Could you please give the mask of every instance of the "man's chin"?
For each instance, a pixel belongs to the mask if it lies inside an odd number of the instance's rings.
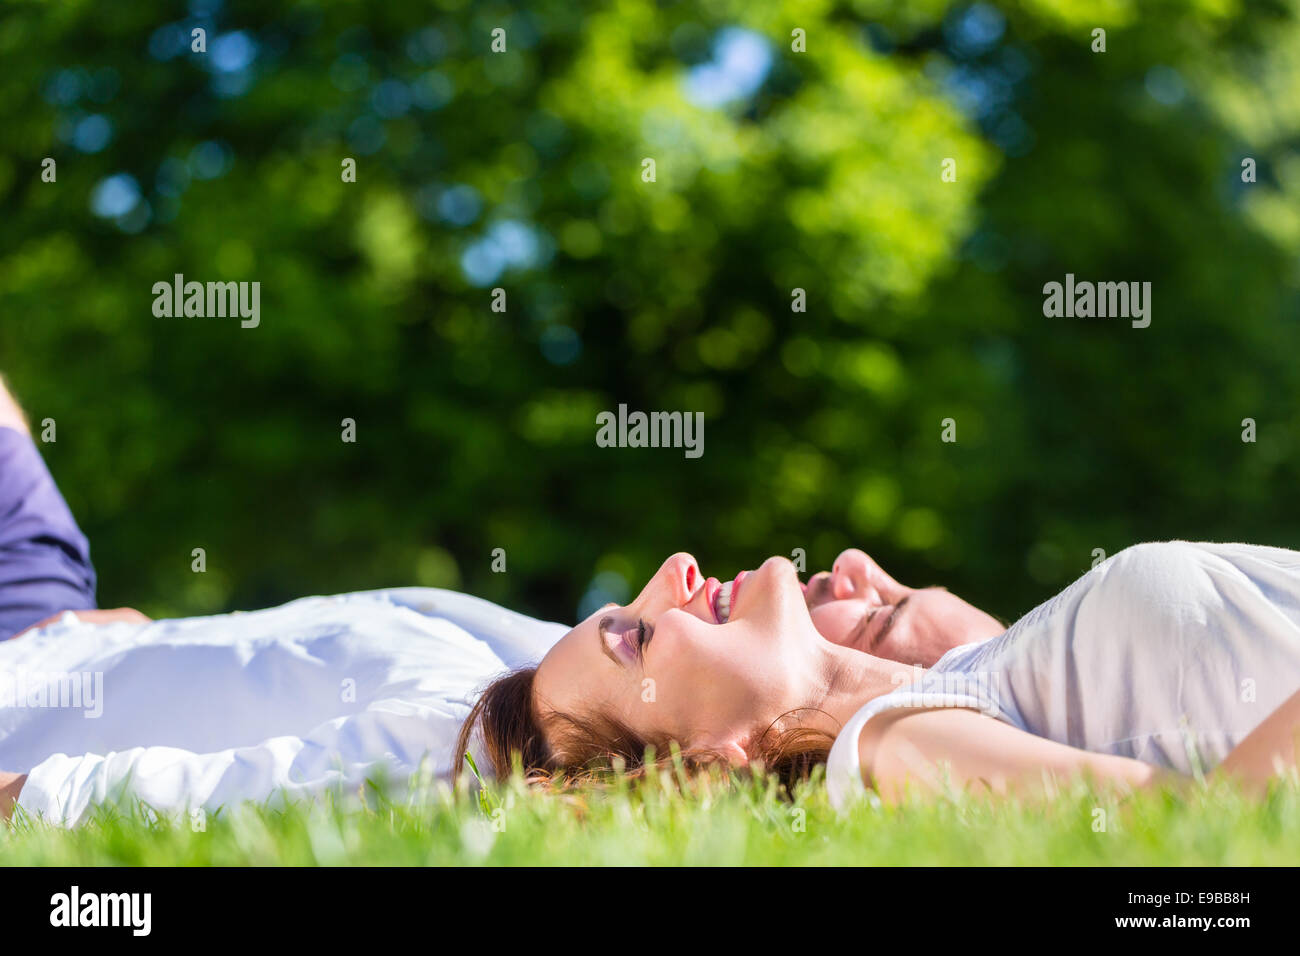
[[[888,636],[875,650],[870,652],[876,657],[897,662],[904,665],[927,668],[933,665],[946,651],[926,650],[917,647],[905,640],[900,641]]]

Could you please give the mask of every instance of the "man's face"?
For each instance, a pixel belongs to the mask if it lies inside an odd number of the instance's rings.
[[[939,587],[913,589],[898,583],[860,549],[848,549],[836,559],[832,571],[815,574],[806,585],[805,597],[814,626],[830,642],[903,663],[930,667],[950,648],[996,636],[1006,629],[996,619]]]

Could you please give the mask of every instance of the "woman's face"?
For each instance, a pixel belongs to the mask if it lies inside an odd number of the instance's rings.
[[[805,589],[788,559],[776,557],[726,583],[703,577],[694,558],[681,552],[669,558],[629,606],[606,606],[581,623],[557,643],[540,663],[534,685],[541,709],[584,716],[596,713],[615,717],[645,738],[668,737],[688,748],[713,749],[743,764],[749,743],[782,715],[800,708],[819,707],[832,680],[833,659],[818,651],[831,643],[910,665],[929,666],[953,646],[998,635],[1005,629],[996,620],[941,588],[913,589],[899,584],[859,549],[849,549],[837,558],[832,571],[814,575]]]
[[[774,721],[793,709],[817,705],[829,682],[824,656],[815,652],[822,639],[813,625],[796,571],[787,559],[776,557],[724,584],[703,576],[691,555],[680,553],[669,558],[630,605],[604,607],[574,628],[551,649],[538,667],[534,685],[540,710],[581,715],[601,714],[616,718],[649,740],[662,736],[677,740],[684,748],[717,750],[736,763],[745,763],[748,746]]]
[[[806,601],[815,628],[830,642],[905,664],[930,667],[951,647],[996,636],[1006,629],[995,619],[942,588],[909,588],[896,581],[860,549],[842,551],[831,571],[814,575],[807,584]]]

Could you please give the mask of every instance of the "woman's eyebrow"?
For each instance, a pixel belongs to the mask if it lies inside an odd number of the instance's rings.
[[[609,646],[605,637],[606,630],[609,624],[612,623],[612,617],[605,617],[599,621],[597,630],[601,651],[608,657],[621,667],[625,667],[623,663],[615,654]]]

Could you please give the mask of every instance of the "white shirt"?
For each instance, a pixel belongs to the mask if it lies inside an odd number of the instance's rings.
[[[1189,774],[1214,767],[1253,729],[1300,688],[1300,552],[1256,545],[1170,542],[1137,545],[1120,552],[1020,619],[1001,636],[950,650],[918,680],[864,704],[838,735],[828,758],[827,781],[831,802],[839,808],[866,792],[859,763],[859,736],[869,718],[894,707],[971,707],[1039,736],[1092,752],[1120,755]]]
[[[262,611],[138,624],[84,625],[71,619],[0,645],[0,770],[29,773],[17,803],[28,813],[65,826],[79,823],[92,805],[136,796],[158,810],[214,809],[242,800],[305,796],[338,786],[354,791],[361,781],[380,772],[403,784],[417,769],[435,776],[449,770],[455,738],[478,689],[510,668],[537,661],[569,628],[534,620],[466,595],[426,587],[303,599]]]

